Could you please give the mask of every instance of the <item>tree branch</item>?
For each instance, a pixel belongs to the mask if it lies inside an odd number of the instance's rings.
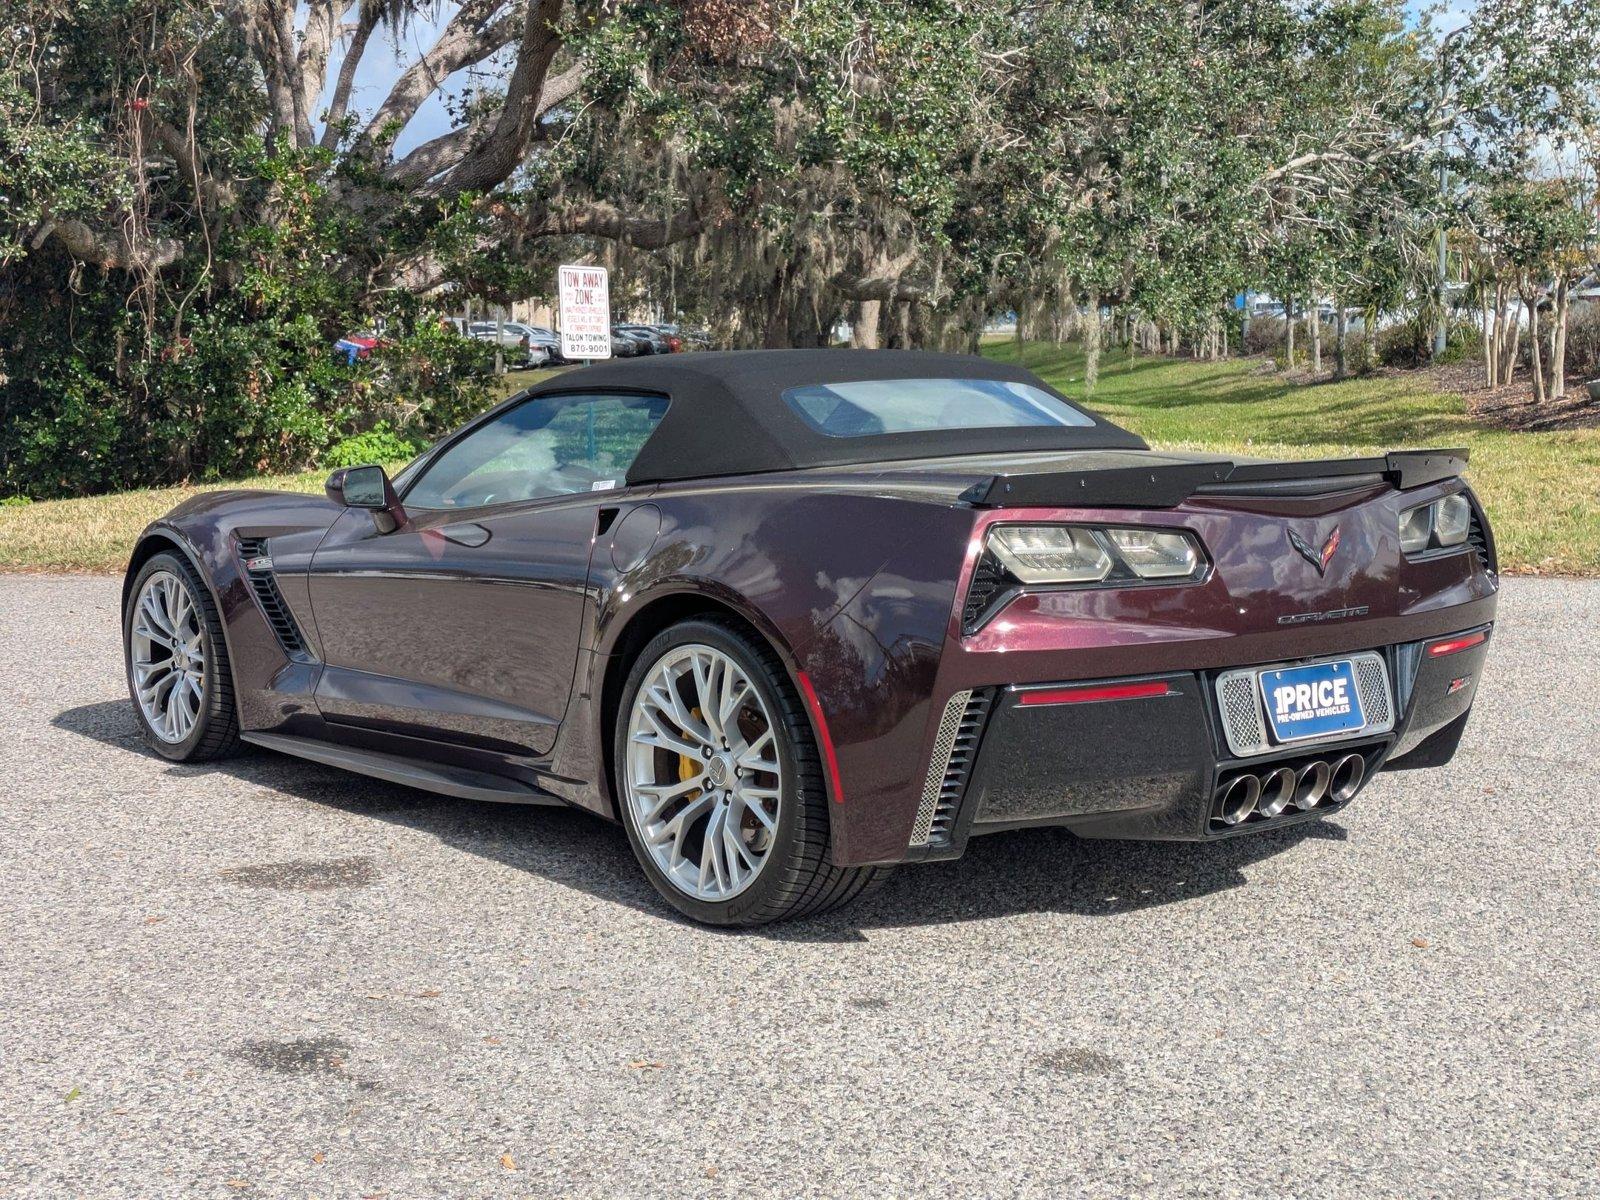
[[[385,180],[402,183],[419,183],[424,182],[453,167],[462,160],[471,148],[473,137],[481,133],[484,125],[481,121],[451,131],[422,144],[384,171]]]
[[[604,201],[594,201],[577,207],[544,213],[532,218],[512,218],[518,234],[528,238],[581,235],[620,241],[642,249],[656,250],[698,235],[710,224],[705,215],[693,209],[659,218],[627,215],[617,205]]]
[[[300,109],[310,116],[314,114],[325,83],[328,60],[334,40],[339,31],[341,16],[356,0],[311,0],[296,64],[300,96]]]
[[[897,276],[863,276],[841,271],[830,277],[828,283],[852,301],[921,301],[928,297],[930,290],[927,285],[902,279]]]
[[[359,17],[340,66],[340,70],[330,102],[321,144],[324,149],[331,149],[337,145],[343,123],[346,117],[356,74],[370,37],[376,27],[382,11],[380,5],[373,0],[362,0]]]
[[[505,103],[487,137],[432,190],[441,196],[468,191],[487,191],[507,179],[520,164],[535,135],[542,109],[540,103],[551,63],[563,42],[557,27],[563,8],[563,0],[527,0],[516,64],[508,87]]]
[[[37,247],[53,234],[69,253],[80,260],[106,268],[128,271],[159,271],[178,261],[184,254],[184,244],[176,238],[159,237],[133,243],[123,230],[109,231],[96,230],[76,219],[52,220],[46,222],[34,236],[33,244]]]
[[[297,147],[308,147],[314,142],[299,69],[299,55],[296,49],[295,12],[293,0],[271,0],[264,10],[268,15],[276,42],[275,64],[280,78],[280,85],[287,94],[292,115],[292,127]]]
[[[368,153],[381,136],[406,127],[422,105],[453,73],[481,61],[516,40],[527,21],[508,13],[493,21],[488,20],[502,7],[503,0],[468,0],[450,21],[433,47],[401,74],[357,141],[359,153]],[[530,13],[538,7],[537,0],[529,0]]]
[[[228,205],[234,198],[232,183],[218,181],[206,168],[204,155],[199,146],[174,125],[147,113],[150,130],[162,150],[173,158],[185,180],[189,183],[199,200],[214,210]]]
[[[273,135],[295,128],[295,105],[291,91],[286,85],[276,28],[271,9],[271,0],[226,0],[224,11],[228,19],[240,33],[262,73],[271,112],[270,130]]]

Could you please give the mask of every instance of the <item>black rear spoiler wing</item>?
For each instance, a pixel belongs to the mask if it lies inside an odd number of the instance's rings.
[[[1459,476],[1467,465],[1469,451],[1463,448],[1392,452],[1369,458],[1238,463],[1225,459],[1161,464],[1149,467],[1123,467],[995,475],[967,490],[962,497],[978,507],[1026,506],[1171,508],[1194,496],[1310,496],[1385,484],[1404,490]]]

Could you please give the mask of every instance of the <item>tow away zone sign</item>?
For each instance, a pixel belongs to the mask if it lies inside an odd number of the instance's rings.
[[[605,359],[611,357],[611,346],[608,271],[603,267],[579,265],[560,265],[558,279],[559,314],[562,357],[571,360]]]

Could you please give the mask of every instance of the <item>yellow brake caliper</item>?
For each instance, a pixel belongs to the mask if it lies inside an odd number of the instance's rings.
[[[692,756],[679,754],[678,772],[680,782],[686,782],[693,778],[702,768],[702,764]],[[691,710],[691,715],[697,720],[702,720],[702,711],[696,707]],[[698,795],[698,791],[690,791],[688,798],[693,799]]]

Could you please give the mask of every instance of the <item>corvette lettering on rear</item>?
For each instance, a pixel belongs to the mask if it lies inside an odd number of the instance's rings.
[[[1366,615],[1370,610],[1369,606],[1352,606],[1336,609],[1284,615],[1277,618],[1277,624],[1288,625],[1344,619]]]

